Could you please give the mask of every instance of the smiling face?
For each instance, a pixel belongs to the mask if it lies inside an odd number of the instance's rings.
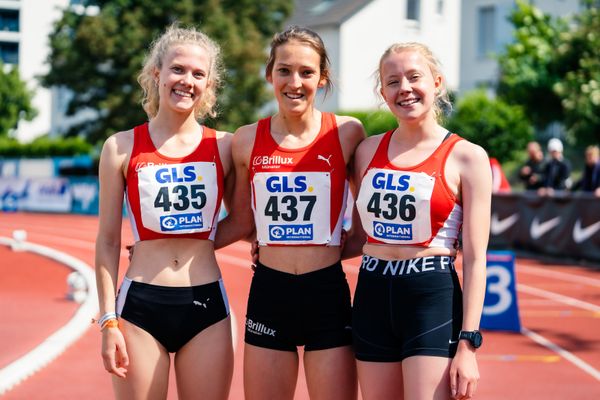
[[[267,75],[267,79],[273,86],[275,96],[278,102],[280,111],[291,113],[301,114],[313,106],[317,90],[325,85],[326,81],[322,76],[320,69],[321,57],[313,48],[306,44],[293,40],[281,45],[275,50],[275,54],[272,71]]]
[[[193,112],[206,90],[208,83],[208,76],[210,69],[210,59],[205,49],[197,45],[191,44],[180,44],[170,48],[165,55],[162,61],[162,67],[160,69],[155,69],[155,77],[159,88],[160,108],[168,108],[179,113],[188,113]]]
[[[414,49],[405,49],[392,52],[382,59],[380,66],[381,94],[389,108],[399,121],[407,123],[436,118],[434,107],[436,99],[436,92],[441,85],[443,78],[439,75],[434,76],[426,59],[420,52]]]

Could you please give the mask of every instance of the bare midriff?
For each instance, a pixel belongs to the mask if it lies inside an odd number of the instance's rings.
[[[297,275],[315,271],[332,265],[340,260],[341,250],[339,246],[266,246],[260,247],[259,254],[259,259],[262,264],[273,269],[284,272]]]
[[[135,244],[134,253],[126,275],[131,280],[157,285],[177,287],[182,286],[193,286],[213,282],[222,277],[215,256],[213,241],[193,239],[171,238],[142,241]]]
[[[363,246],[363,253],[370,256],[385,260],[400,260],[411,259],[429,256],[456,256],[457,251],[455,249],[451,249],[439,247],[423,247],[399,245],[373,244],[368,243]]]

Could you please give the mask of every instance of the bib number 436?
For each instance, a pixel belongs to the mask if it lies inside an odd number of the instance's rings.
[[[367,211],[373,213],[376,218],[382,217],[387,220],[394,220],[398,217],[405,221],[411,221],[415,219],[416,213],[416,209],[414,205],[415,197],[411,195],[400,195],[396,193],[387,193],[383,194],[379,192],[374,192],[367,206]]]

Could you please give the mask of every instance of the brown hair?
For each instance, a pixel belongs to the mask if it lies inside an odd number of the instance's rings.
[[[447,113],[451,112],[452,106],[447,89],[445,78],[442,72],[441,64],[428,47],[420,43],[414,42],[407,42],[403,43],[396,43],[389,47],[383,54],[380,59],[378,68],[376,72],[376,92],[379,96],[382,85],[381,80],[381,69],[383,61],[389,56],[394,53],[396,54],[406,50],[416,51],[424,57],[434,78],[438,76],[442,77],[440,86],[435,94],[435,101],[433,107],[435,118],[439,123],[445,111]]]
[[[162,68],[164,57],[173,46],[187,44],[196,45],[204,49],[208,54],[210,61],[210,65],[208,73],[208,83],[207,88],[194,111],[195,119],[202,119],[207,115],[212,117],[216,116],[215,108],[217,95],[216,93],[221,81],[222,64],[220,47],[205,34],[193,28],[180,28],[175,22],[159,37],[153,41],[144,61],[143,68],[138,77],[138,81],[143,90],[142,105],[149,118],[153,118],[158,113],[159,101],[158,87],[155,79],[154,70]]]
[[[320,36],[315,32],[307,28],[298,26],[292,26],[287,29],[274,35],[270,47],[270,52],[266,67],[265,76],[268,78],[272,73],[274,65],[276,49],[280,46],[291,41],[297,41],[310,47],[320,56],[320,78],[325,80],[325,94],[331,90],[332,86],[330,63],[325,46]]]

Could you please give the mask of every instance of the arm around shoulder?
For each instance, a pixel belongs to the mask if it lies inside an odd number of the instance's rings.
[[[254,229],[253,222],[253,217],[251,207],[251,195],[249,177],[249,166],[250,158],[254,141],[254,135],[256,128],[256,124],[244,126],[238,129],[234,135],[232,135],[231,148],[233,177],[229,193],[229,205],[227,217],[220,222],[215,240],[215,248],[218,249],[226,246],[238,240],[243,239],[251,235]]]

